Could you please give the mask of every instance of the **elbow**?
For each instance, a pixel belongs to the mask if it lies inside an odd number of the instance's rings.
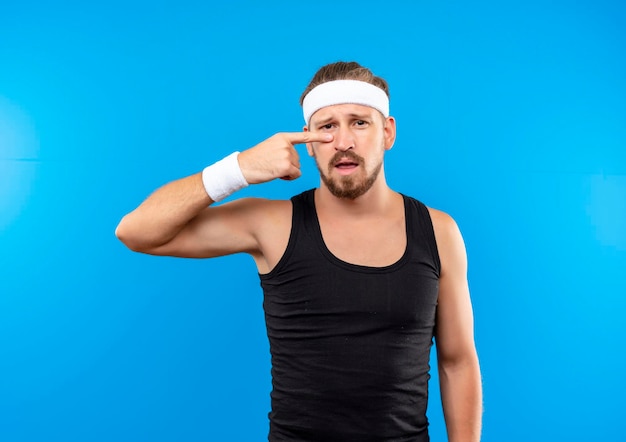
[[[153,255],[162,255],[166,253],[164,247],[168,241],[163,241],[152,233],[154,229],[144,223],[134,221],[131,215],[125,215],[115,229],[115,235],[119,241],[123,243],[130,251]]]
[[[142,244],[138,235],[134,234],[132,227],[125,216],[120,222],[117,226],[115,230],[115,235],[119,241],[120,241],[129,249],[134,252],[147,253],[147,248]]]

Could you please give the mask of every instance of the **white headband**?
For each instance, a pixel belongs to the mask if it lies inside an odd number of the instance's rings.
[[[325,107],[338,104],[356,104],[368,106],[378,110],[385,116],[385,118],[389,116],[389,99],[386,93],[378,87],[366,82],[354,80],[336,80],[320,84],[312,89],[305,97],[302,104],[305,123],[308,124],[312,115],[317,111]]]

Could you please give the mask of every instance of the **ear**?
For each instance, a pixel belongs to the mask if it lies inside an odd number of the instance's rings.
[[[393,146],[395,141],[396,135],[396,122],[394,117],[390,116],[385,119],[384,130],[384,142],[385,150],[390,150]]]
[[[313,143],[306,143],[306,145],[307,151],[309,156],[313,157],[314,155],[312,144]],[[305,125],[303,128],[303,132],[307,132],[309,131],[307,126]]]

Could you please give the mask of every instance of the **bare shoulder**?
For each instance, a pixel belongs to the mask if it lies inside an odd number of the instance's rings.
[[[242,210],[242,216],[237,218],[246,220],[249,230],[253,233],[258,249],[251,252],[260,273],[267,273],[276,265],[282,256],[287,246],[291,230],[292,218],[292,204],[290,200],[275,200],[256,198],[247,198],[234,201],[232,210]]]
[[[457,223],[449,214],[440,210],[428,207],[431,218],[441,262],[442,268],[444,272],[452,266],[464,269],[466,264],[466,254],[464,241],[461,232]]]
[[[437,240],[449,240],[450,238],[460,234],[459,228],[455,220],[447,213],[443,211],[429,207],[428,208]]]

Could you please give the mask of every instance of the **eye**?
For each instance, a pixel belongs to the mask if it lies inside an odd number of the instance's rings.
[[[367,125],[368,123],[367,121],[363,120],[356,120],[355,123],[358,126],[363,127]]]
[[[332,123],[328,123],[326,124],[321,126],[320,129],[321,130],[329,130],[333,128],[333,124]]]

